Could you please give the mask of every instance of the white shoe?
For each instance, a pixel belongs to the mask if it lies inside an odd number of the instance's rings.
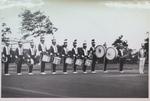
[[[64,72],[64,74],[68,74],[68,72]]]
[[[57,72],[52,72],[53,75],[57,74],[55,73]]]
[[[87,72],[82,72],[85,74],[87,74]]]
[[[3,75],[8,76],[11,74],[8,73]]]
[[[93,74],[97,73],[95,72],[97,71],[92,71]]]
[[[120,73],[124,73],[124,71],[120,71]]]
[[[33,73],[28,73],[29,75],[33,75]]]
[[[74,73],[73,71],[74,74],[79,73],[75,71]]]
[[[22,73],[17,73],[17,75],[22,75]]]
[[[108,73],[108,71],[104,71],[104,73]]]
[[[45,75],[46,73],[45,72],[41,72],[40,74]]]

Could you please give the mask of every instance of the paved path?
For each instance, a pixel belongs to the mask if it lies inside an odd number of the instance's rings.
[[[117,70],[109,70],[109,73],[105,74],[104,74],[102,70],[98,69],[96,74],[91,74],[88,70],[88,74],[83,74],[80,70],[78,74],[73,74],[71,70],[69,70],[69,74],[68,75],[64,75],[63,76],[62,71],[59,70],[57,75],[54,75],[50,74],[50,71],[47,71],[48,74],[44,75],[39,75],[39,70],[35,70],[33,76],[29,76],[26,71],[23,71],[24,74],[20,76],[17,76],[14,70],[10,70],[12,75],[8,76],[6,76],[2,75],[2,97],[15,97],[13,98],[20,97],[33,97],[31,98],[38,97],[52,97],[57,98],[61,97],[66,98],[70,97],[73,98],[79,97],[84,98],[103,98],[116,97],[120,98],[124,97],[131,98],[143,98],[148,97],[148,75],[147,70],[146,68],[145,74],[141,75],[138,72],[137,65],[125,65],[129,67],[127,68],[133,68],[131,69],[126,69],[124,74],[120,74]],[[117,68],[116,65],[111,65],[112,67]]]

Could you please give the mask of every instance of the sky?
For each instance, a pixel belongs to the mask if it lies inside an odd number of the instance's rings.
[[[12,38],[19,38],[21,37],[20,32],[21,20],[23,20],[17,16],[25,9],[30,9],[31,11],[35,11],[39,10],[43,12],[45,15],[49,16],[50,19],[54,25],[54,26],[58,28],[58,31],[54,33],[54,35],[56,39],[58,44],[62,45],[64,40],[64,39],[68,39],[68,45],[69,49],[71,49],[73,40],[76,39],[78,40],[78,46],[82,46],[82,43],[86,40],[88,47],[92,46],[91,45],[91,39],[95,39],[97,45],[101,45],[105,43],[106,41],[108,47],[111,46],[111,45],[118,36],[123,35],[123,39],[128,41],[129,47],[130,48],[135,49],[139,49],[141,44],[148,35],[144,33],[148,31],[150,32],[150,3],[148,0],[144,0],[141,2],[138,0],[132,0],[121,2],[121,0],[115,0],[113,1],[107,0],[108,1],[100,0],[48,0],[1,0],[0,5],[0,23],[6,22],[9,27],[10,25],[10,27],[12,31],[12,35],[9,36]],[[45,37],[46,41],[46,45],[49,47],[51,44],[52,35],[49,35]],[[39,42],[39,38],[34,39],[36,46]],[[25,47],[29,47],[29,44],[26,44]]]

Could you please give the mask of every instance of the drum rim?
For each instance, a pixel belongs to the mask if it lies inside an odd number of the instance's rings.
[[[96,57],[98,58],[102,58],[104,56],[105,56],[106,52],[106,48],[102,45],[98,45],[95,47],[95,51],[98,46],[102,46],[102,47],[104,50],[104,54],[102,57]],[[96,56],[96,53],[95,54]]]
[[[116,49],[117,50],[115,47],[108,47],[106,50],[106,55],[108,50],[108,49],[113,48],[111,49],[115,50],[115,54],[117,55]],[[108,59],[107,56],[106,58]],[[116,58],[116,57],[115,56],[115,58]],[[113,60],[113,59],[112,58],[112,60]]]

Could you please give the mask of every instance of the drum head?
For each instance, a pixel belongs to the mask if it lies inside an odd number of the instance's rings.
[[[118,50],[117,52],[116,48],[112,47],[108,47],[110,48],[107,48],[106,55],[106,57],[108,60],[112,60],[117,57]]]
[[[105,47],[101,45],[98,45],[96,48],[95,55],[98,57],[96,58],[101,58],[105,55],[106,51]]]

